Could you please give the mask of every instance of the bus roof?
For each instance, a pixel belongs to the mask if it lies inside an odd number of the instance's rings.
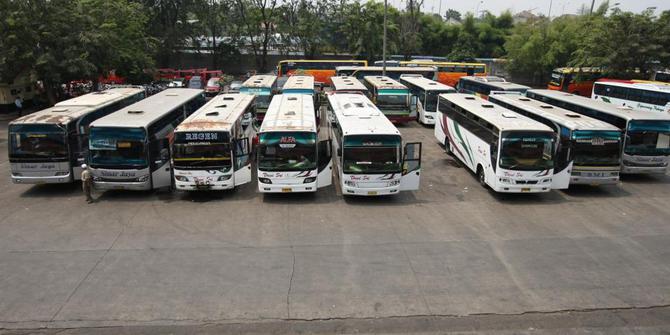
[[[24,116],[13,121],[9,124],[63,124],[79,118],[100,107],[114,103],[130,96],[144,92],[144,88],[126,87],[121,88],[113,88],[103,91],[89,93],[67,100],[58,103],[52,107]]]
[[[282,94],[280,95],[275,95],[272,100],[265,115],[261,126],[259,132],[274,132],[291,131],[316,132],[317,130],[313,98],[309,95],[303,94]]]
[[[665,113],[637,110],[627,107],[620,107],[612,104],[597,100],[564,92],[545,89],[534,89],[528,91],[526,94],[530,96],[535,94],[546,97],[556,99],[577,105],[584,108],[593,109],[603,113],[623,118],[629,121],[632,120],[670,120],[670,115]]]
[[[661,82],[653,81],[631,80],[621,80],[605,79],[601,79],[596,81],[597,84],[601,84],[620,87],[641,89],[644,90],[665,93],[670,93],[670,83]]]
[[[432,71],[436,71],[436,68],[432,66],[416,67],[388,67],[387,65],[386,70],[388,72],[409,72],[407,71],[415,72]],[[383,71],[383,66],[339,66],[335,68],[338,71],[357,71],[361,70],[366,71]]]
[[[301,89],[305,90],[306,89],[313,90],[315,81],[313,76],[305,75],[291,75],[286,81],[282,87],[282,90],[291,89]]]
[[[552,71],[554,72],[558,72],[563,74],[576,73],[598,73],[602,72],[602,69],[598,67],[560,67],[562,68],[557,68]]]
[[[450,62],[434,61],[430,60],[414,59],[416,60],[405,61],[401,61],[400,64],[404,66],[414,64],[432,66],[464,66],[469,67],[482,66],[486,66],[486,64],[482,63],[456,62]]]
[[[522,95],[504,94],[493,94],[489,96],[489,100],[494,102],[499,101],[524,110],[530,113],[551,121],[563,126],[571,130],[596,130],[619,131],[619,128],[605,122],[558,107],[536,100],[531,99]]]
[[[455,92],[456,90],[452,87],[430,79],[424,77],[406,76],[401,76],[401,80],[409,84],[409,85],[413,85],[423,90],[428,91],[444,91]]]
[[[359,94],[328,94],[329,103],[332,107],[342,131],[342,135],[368,135],[372,134],[379,135],[400,135],[400,133],[394,125],[388,119],[366,96]]]
[[[366,81],[370,84],[377,89],[407,89],[407,87],[399,82],[392,79],[386,76],[365,76],[364,79]]]
[[[448,94],[441,94],[440,98],[458,106],[470,113],[486,121],[496,127],[501,131],[541,131],[554,132],[551,128],[539,122],[500,106],[489,102],[475,95],[460,93],[452,93]]]
[[[335,76],[331,78],[333,86],[334,91],[345,91],[349,90],[354,91],[367,91],[367,87],[360,82],[356,77],[344,76]]]
[[[355,62],[363,62],[367,63],[367,61],[366,60],[346,59],[326,59],[316,60],[296,59],[290,59],[286,60],[280,60],[279,63],[289,63],[293,62],[308,63],[330,62],[340,62],[344,63]]]
[[[146,127],[162,117],[164,115],[172,111],[183,104],[203,93],[202,89],[174,88],[172,89],[167,89],[138,102],[97,120],[91,123],[91,127]]]
[[[175,132],[186,131],[225,131],[230,132],[235,123],[239,118],[247,109],[254,102],[255,96],[251,95],[231,93],[232,94],[221,94],[214,97],[207,103],[192,114],[176,127]]]
[[[518,90],[525,90],[532,89],[528,86],[514,83],[506,81],[504,78],[493,76],[480,77],[474,76],[465,76],[460,78],[460,80],[477,82],[482,83],[497,90],[503,91]]]
[[[253,75],[243,83],[241,87],[250,87],[255,88],[268,87],[272,87],[277,80],[277,76],[271,75]]]

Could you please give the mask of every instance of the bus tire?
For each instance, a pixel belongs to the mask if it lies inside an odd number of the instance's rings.
[[[445,152],[449,155],[451,155],[451,150],[449,140],[448,138],[445,138],[444,146],[445,148]]]
[[[485,173],[481,165],[479,165],[477,169],[477,177],[479,182],[482,187],[487,188],[486,179]]]

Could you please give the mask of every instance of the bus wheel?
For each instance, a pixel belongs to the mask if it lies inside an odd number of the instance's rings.
[[[448,138],[445,138],[444,147],[445,145],[445,152],[449,155],[451,155],[451,152],[449,140]]]
[[[486,188],[487,186],[485,178],[485,174],[482,167],[480,166],[478,166],[477,172],[477,176],[480,184],[484,187]]]

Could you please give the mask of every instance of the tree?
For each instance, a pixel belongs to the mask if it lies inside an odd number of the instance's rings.
[[[399,19],[400,17],[400,44],[399,42],[400,51],[405,57],[407,60],[413,54],[417,53],[420,49],[421,41],[419,34],[421,13],[420,9],[423,4],[423,0],[407,0],[407,5],[404,12],[400,14]]]
[[[155,54],[156,63],[161,67],[169,67],[174,61],[174,59],[184,47],[188,38],[192,35],[194,25],[188,16],[194,6],[194,0],[135,0],[142,4],[148,17],[147,28],[149,34],[157,40]]]
[[[459,22],[461,22],[462,18],[461,14],[459,11],[452,9],[448,9],[446,12],[445,16],[445,20],[448,21],[453,20]]]
[[[267,72],[268,68],[268,63],[267,58],[270,45],[274,38],[274,34],[277,23],[277,16],[279,12],[277,9],[277,0],[237,0],[236,4],[239,15],[237,24],[242,24],[246,43],[250,45],[255,58],[256,64],[260,72]]]

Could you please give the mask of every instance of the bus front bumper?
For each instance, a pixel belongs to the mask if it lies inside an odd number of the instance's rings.
[[[624,174],[662,174],[666,173],[668,166],[628,166],[624,164],[622,166],[621,173]]]
[[[107,181],[94,181],[93,185],[96,190],[123,190],[140,191],[151,190],[151,183],[149,180],[144,182],[118,182],[106,180]]]
[[[211,190],[215,191],[222,190],[230,190],[234,188],[234,183],[230,180],[226,182],[207,184],[197,184],[185,182],[180,182],[175,180],[175,185],[177,190],[190,191],[207,191]]]
[[[551,191],[551,184],[537,185],[505,185],[499,186],[495,188],[491,188],[496,192],[503,193],[545,193]]]
[[[294,184],[266,184],[259,181],[258,184],[258,188],[259,192],[264,193],[300,193],[315,192],[318,190],[316,181],[312,183]]]
[[[429,113],[425,112],[424,115],[425,116],[421,119],[421,123],[425,124],[426,125],[435,125],[436,123],[435,119],[436,115],[436,113]]]
[[[358,188],[343,186],[342,189],[342,195],[368,196],[372,196],[393,195],[398,194],[400,189],[399,186],[384,187],[378,188]]]
[[[624,154],[624,159],[622,160],[621,173],[624,174],[664,174],[668,169],[668,157],[655,157],[633,156],[628,156]]]
[[[69,183],[73,182],[72,176],[69,172],[67,175],[57,176],[38,176],[40,177],[32,176],[17,176],[12,174],[11,178],[13,183],[18,184],[48,184]]]
[[[573,170],[572,174],[571,172],[570,184],[591,185],[595,186],[600,185],[610,185],[619,183],[619,171],[600,171],[596,170],[592,171],[587,170],[581,171],[577,171]]]

